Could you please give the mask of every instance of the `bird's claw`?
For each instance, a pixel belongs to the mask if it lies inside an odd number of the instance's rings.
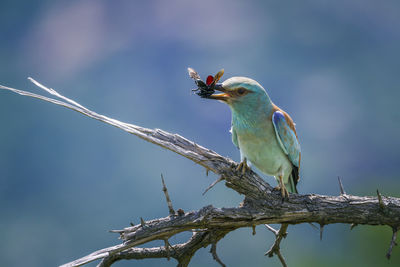
[[[281,193],[282,199],[282,203],[285,199],[289,199],[289,193],[285,186],[283,185],[279,185],[274,188],[272,189],[275,191],[280,191]]]
[[[245,157],[241,163],[240,161],[240,164],[236,167],[236,171],[239,172],[243,173],[241,174],[244,175],[249,169],[250,171],[250,167],[247,164],[247,160]]]

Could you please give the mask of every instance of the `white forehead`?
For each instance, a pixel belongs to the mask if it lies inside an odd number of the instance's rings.
[[[233,77],[226,80],[222,83],[222,86],[227,89],[231,89],[232,90],[236,88],[243,87],[249,90],[255,91],[259,90],[263,90],[265,91],[263,87],[256,81],[252,79],[245,77]]]

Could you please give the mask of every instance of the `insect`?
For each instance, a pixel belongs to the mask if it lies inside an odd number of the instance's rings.
[[[188,68],[188,72],[190,77],[194,80],[197,86],[196,90],[195,88],[191,90],[197,93],[196,94],[203,98],[209,98],[215,91],[215,85],[220,79],[223,75],[224,73],[224,69],[221,69],[215,76],[209,75],[206,80],[206,82],[203,81],[195,70],[191,68]]]

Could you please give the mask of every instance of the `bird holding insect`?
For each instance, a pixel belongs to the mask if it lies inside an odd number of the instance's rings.
[[[297,136],[294,122],[288,114],[273,103],[264,88],[257,81],[244,77],[233,77],[226,80],[222,83],[218,83],[224,72],[224,70],[219,71],[214,77],[210,75],[207,77],[206,82],[203,82],[197,72],[188,67],[189,76],[196,81],[195,82],[198,88],[194,89],[197,95],[203,98],[218,100],[225,103],[230,107],[232,114],[232,142],[239,148],[241,156],[241,162],[236,169],[243,173],[248,169],[247,160],[265,174],[274,176],[278,182],[278,188],[281,192],[283,198],[289,197],[289,193],[297,193],[296,186],[299,180],[299,173],[301,156],[299,140]],[[220,91],[221,93],[215,95],[215,91]]]

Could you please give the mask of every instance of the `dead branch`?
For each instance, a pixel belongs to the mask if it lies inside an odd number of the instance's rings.
[[[387,258],[390,259],[392,253],[393,247],[397,245],[396,241],[398,230],[398,228],[397,227],[393,227],[393,232],[392,237],[388,251],[386,255]]]
[[[169,214],[172,215],[170,216],[175,215],[175,212],[173,208],[171,199],[170,199],[168,191],[166,186],[165,183],[163,175],[161,173],[161,177],[163,188],[164,189],[162,189],[166,198],[167,206],[168,204]]]
[[[340,180],[341,196],[328,196],[311,194],[305,195],[291,194],[289,200],[282,202],[280,192],[273,192],[272,187],[251,170],[244,173],[237,171],[238,164],[233,161],[176,134],[172,134],[158,129],[149,129],[116,120],[97,113],[90,110],[72,100],[61,95],[54,90],[46,87],[30,78],[35,85],[61,100],[55,99],[32,93],[0,85],[0,89],[8,90],[19,94],[36,98],[75,110],[87,116],[114,126],[183,156],[212,171],[221,177],[218,181],[225,180],[226,186],[245,196],[245,200],[240,207],[232,208],[216,208],[212,206],[207,206],[199,210],[184,213],[180,208],[175,215],[164,183],[165,192],[170,216],[153,220],[145,221],[141,218],[140,223],[114,232],[119,233],[123,243],[99,250],[62,266],[80,266],[95,260],[102,260],[99,266],[109,266],[116,261],[123,259],[162,258],[175,258],[178,262],[178,266],[187,266],[195,252],[202,247],[211,245],[211,252],[216,260],[223,265],[216,253],[216,243],[228,233],[242,227],[253,227],[260,224],[282,224],[281,230],[274,232],[277,238],[268,255],[277,254],[284,266],[283,256],[279,252],[280,243],[286,232],[288,224],[310,223],[315,222],[322,226],[333,223],[345,223],[355,225],[388,225],[394,230],[387,257],[391,256],[400,224],[400,198],[387,197],[383,200],[378,191],[378,197],[366,197],[346,195]],[[171,236],[184,231],[191,231],[195,232],[190,240],[185,243],[173,245],[169,244],[168,240]],[[154,240],[161,240],[165,242],[165,247],[147,248],[136,247]]]
[[[274,254],[278,256],[279,260],[280,260],[283,267],[287,267],[286,261],[281,253],[280,248],[280,244],[283,238],[286,238],[287,234],[286,229],[287,231],[288,225],[288,224],[284,223],[286,224],[282,224],[280,229],[278,230],[280,231],[274,230],[273,229],[273,228],[269,226],[267,228],[275,234],[276,239],[274,243],[271,247],[265,254],[266,255],[270,257],[273,257]]]
[[[212,255],[214,260],[218,263],[223,267],[226,267],[226,265],[222,262],[217,254],[216,249],[216,242],[214,241],[211,246],[210,252]]]
[[[108,267],[117,261],[122,260],[138,259],[153,258],[168,258],[168,256],[175,259],[178,263],[177,267],[186,267],[189,263],[195,252],[201,248],[206,247],[211,244],[211,241],[214,240],[217,242],[224,237],[226,233],[220,230],[217,234],[213,234],[213,238],[211,238],[212,233],[209,231],[202,232],[194,232],[191,238],[185,243],[172,245],[169,253],[165,247],[143,248],[139,248],[133,247],[129,249],[111,255],[107,257],[103,258],[98,267]]]

